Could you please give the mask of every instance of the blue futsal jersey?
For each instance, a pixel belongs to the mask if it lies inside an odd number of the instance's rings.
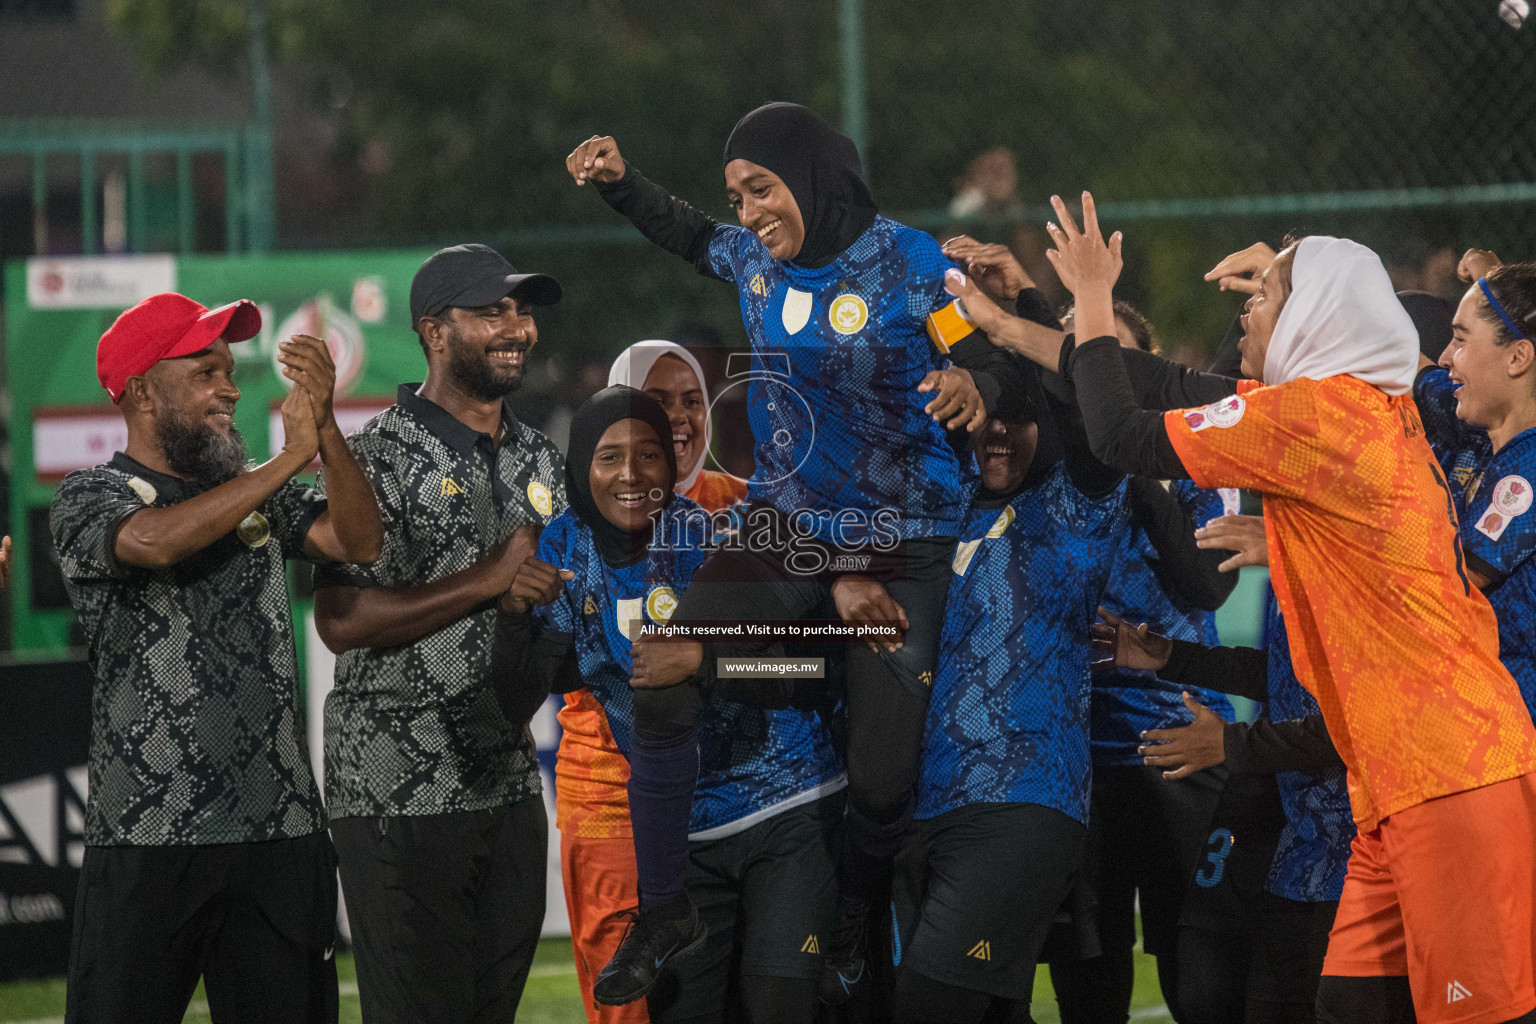
[[[1528,709],[1536,717],[1536,566],[1529,557],[1536,551],[1536,514],[1530,513],[1536,476],[1536,427],[1521,432],[1495,454],[1486,433],[1456,419],[1455,386],[1444,369],[1421,372],[1414,392],[1428,438],[1444,468],[1459,520],[1459,535],[1468,565],[1492,581],[1485,593],[1497,616],[1500,660],[1516,680]]]
[[[709,517],[687,497],[675,496],[663,514],[658,534],[674,543],[654,546],[645,561],[618,570],[606,564],[597,552],[591,531],[568,509],[542,530],[538,558],[574,573],[555,602],[535,610],[542,636],[570,638],[583,682],[603,706],[617,746],[628,756],[633,727],[629,630],[637,623],[665,624],[710,548],[703,535]],[[769,711],[718,698],[705,705],[698,724],[700,769],[689,828],[691,839],[712,839],[739,832],[771,815],[842,789],[846,778],[818,715],[792,709]]]
[[[830,265],[813,270],[774,260],[750,229],[720,225],[707,247],[711,270],[738,285],[742,315],[752,348],[747,407],[755,444],[756,471],[748,483],[748,497],[791,514],[803,508],[815,512],[819,539],[852,546],[905,538],[954,536],[968,498],[960,464],[941,426],[922,410],[932,396],[916,389],[927,374],[949,364],[926,332],[928,317],[955,302],[942,287],[944,274],[952,265],[931,236],[880,217]]]
[[[925,732],[925,750],[918,787],[917,818],[931,818],[964,805],[1021,801],[1053,808],[1087,823],[1091,770],[1088,739],[1091,646],[1090,629],[1111,566],[1112,539],[1124,520],[1124,483],[1104,499],[1092,500],[1077,491],[1061,467],[1001,508],[971,508],[963,521],[949,590],[936,677]]]
[[[1173,728],[1190,724],[1194,719],[1180,698],[1185,690],[1226,721],[1233,721],[1234,711],[1226,695],[1149,678],[1152,674],[1127,669],[1094,679],[1091,725],[1094,764],[1106,766],[1143,764],[1140,735],[1144,730]],[[1212,646],[1219,643],[1213,614],[1181,604],[1165,592],[1151,567],[1158,555],[1144,530],[1131,519],[1119,535],[1115,560],[1102,602],[1106,609],[1132,623],[1148,623],[1153,630],[1169,637]],[[1203,489],[1186,479],[1169,484],[1176,498],[1198,528],[1238,508],[1236,491]]]
[[[1276,777],[1286,821],[1279,838],[1267,884],[1268,891],[1282,898],[1303,902],[1337,901],[1340,897],[1352,841],[1356,833],[1348,795],[1345,770],[1342,765],[1328,770],[1280,772]],[[1275,722],[1322,715],[1317,701],[1298,681],[1291,662],[1287,633],[1272,590],[1267,594],[1265,632],[1268,661],[1268,717]]]

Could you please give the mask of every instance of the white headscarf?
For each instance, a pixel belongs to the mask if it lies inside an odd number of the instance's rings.
[[[703,469],[711,436],[711,425],[709,411],[709,395],[703,371],[695,358],[686,348],[671,341],[652,339],[634,343],[618,355],[611,367],[607,382],[608,386],[623,385],[644,391],[645,381],[657,361],[664,356],[673,356],[682,360],[690,367],[698,380],[706,410],[702,441],[705,450],[688,476],[680,476],[674,489],[678,493],[684,493],[691,489]]]
[[[1305,377],[1319,380],[1338,375],[1355,376],[1392,396],[1409,392],[1418,368],[1419,346],[1415,325],[1397,298],[1381,260],[1371,249],[1350,240],[1324,236],[1308,236],[1299,243],[1292,267],[1292,290],[1276,322],[1263,367],[1263,383],[1274,385]]]

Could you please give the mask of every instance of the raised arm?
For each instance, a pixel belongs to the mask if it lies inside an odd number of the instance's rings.
[[[625,161],[612,137],[594,136],[573,150],[566,160],[567,169],[578,186],[590,181],[607,204],[628,219],[650,240],[662,248],[688,261],[703,275],[724,280],[710,265],[708,257],[709,243],[719,223],[647,179]]]
[[[489,604],[508,589],[521,563],[537,549],[538,527],[529,525],[520,528],[473,566],[429,583],[401,587],[374,585],[366,579],[347,574],[344,570],[326,568],[317,573],[315,597],[316,629],[327,648],[337,655],[351,649],[396,647],[412,643]]]
[[[312,408],[304,390],[295,388],[284,401],[281,410],[285,429],[284,448],[268,462],[181,503],[159,508],[147,507],[132,513],[119,524],[111,549],[116,560],[124,565],[146,568],[163,568],[180,563],[230,533],[256,508],[294,476],[309,465],[318,450],[318,437]]]
[[[295,390],[307,394],[317,426],[317,442],[327,486],[327,508],[314,521],[305,537],[304,552],[311,561],[337,561],[355,564],[370,564],[378,558],[383,544],[383,527],[374,490],[347,445],[334,417],[332,405],[336,373],[326,343],[307,335],[296,335],[278,346],[282,373],[295,383]]]

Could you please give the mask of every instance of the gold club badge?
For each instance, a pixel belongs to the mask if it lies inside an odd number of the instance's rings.
[[[270,538],[270,524],[266,517],[258,511],[253,511],[239,523],[236,529],[237,537],[250,548],[259,548],[265,545]]]
[[[667,623],[678,605],[678,598],[672,587],[662,586],[651,591],[648,597],[646,605],[647,612],[652,621],[659,623]]]
[[[550,490],[538,481],[531,481],[527,488],[527,496],[530,503],[537,512],[544,516],[549,516],[552,512],[552,496]]]
[[[864,300],[855,294],[846,293],[834,298],[830,308],[830,319],[834,330],[843,335],[853,335],[864,327],[868,318],[868,310]]]

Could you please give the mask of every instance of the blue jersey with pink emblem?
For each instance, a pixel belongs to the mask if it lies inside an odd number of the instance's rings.
[[[1051,807],[1087,823],[1091,769],[1088,732],[1091,651],[1090,630],[1113,557],[1113,539],[1124,520],[1124,484],[1097,501],[1081,494],[1059,465],[1050,475],[1000,508],[973,508],[965,515],[957,547],[928,718],[916,817],[929,818],[972,803],[1025,802]]]
[[[1268,891],[1283,898],[1301,902],[1337,901],[1340,897],[1351,844],[1356,833],[1348,796],[1345,769],[1341,766],[1329,770],[1280,772],[1276,777],[1285,819],[1267,881]],[[1291,662],[1287,633],[1272,590],[1266,601],[1265,640],[1268,657],[1268,698],[1265,711],[1272,721],[1285,721],[1322,715],[1316,699],[1300,685]]]
[[[1536,513],[1531,510],[1536,491],[1536,427],[1519,433],[1495,454],[1486,433],[1456,419],[1455,387],[1445,370],[1437,368],[1420,373],[1414,392],[1428,439],[1444,469],[1459,521],[1459,535],[1467,564],[1490,582],[1483,590],[1499,622],[1499,658],[1517,682],[1528,709],[1536,717],[1536,565],[1530,558],[1536,550]]]
[[[1147,730],[1173,728],[1190,724],[1194,718],[1180,697],[1184,689],[1226,721],[1233,721],[1233,707],[1225,695],[1194,687],[1181,687],[1130,669],[1094,679],[1092,702],[1092,744],[1095,765],[1142,765],[1140,733]],[[1164,590],[1152,566],[1158,556],[1145,531],[1130,518],[1119,535],[1114,564],[1102,603],[1105,608],[1132,623],[1148,623],[1154,631],[1173,638],[1213,646],[1218,645],[1214,614],[1192,607]],[[1169,487],[1197,527],[1236,509],[1236,492],[1202,489],[1189,480],[1176,480]]]
[[[687,498],[676,495],[663,513],[657,534],[667,542],[654,544],[646,560],[625,568],[612,568],[599,556],[591,532],[567,509],[541,532],[538,558],[574,573],[555,602],[535,610],[542,637],[570,638],[584,684],[602,704],[617,745],[627,755],[634,726],[629,632],[635,623],[665,623],[708,552],[708,514]],[[716,697],[705,704],[698,726],[700,769],[689,829],[692,838],[715,838],[746,827],[771,814],[840,789],[846,781],[828,734],[817,714],[793,709],[769,711]]]
[[[755,444],[756,471],[748,484],[748,498],[768,503],[789,515],[803,508],[815,512],[819,539],[852,546],[901,538],[954,536],[969,495],[961,464],[939,424],[922,410],[932,397],[916,390],[926,375],[949,364],[925,332],[928,316],[953,302],[943,287],[944,272],[952,266],[932,236],[879,216],[871,227],[829,265],[814,270],[775,260],[749,229],[718,225],[707,248],[711,270],[738,286],[743,319],[751,344],[751,366],[733,367],[730,376],[747,380],[748,413]]]

